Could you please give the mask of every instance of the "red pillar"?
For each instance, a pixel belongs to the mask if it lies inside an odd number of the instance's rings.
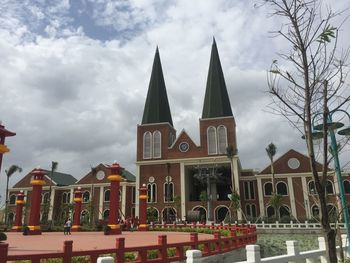
[[[44,184],[45,186],[44,176],[46,173],[42,169],[38,168],[33,170],[31,174],[33,179],[32,178],[31,185],[33,186],[32,190],[31,205],[29,223],[28,228],[29,226],[29,235],[40,235],[41,233],[40,222],[40,210],[42,195],[42,188]]]
[[[147,188],[145,184],[143,184],[141,188],[139,190],[139,226],[138,230],[141,231],[146,231],[148,230],[147,219]]]
[[[9,148],[5,145],[5,137],[14,136],[17,134],[6,129],[4,125],[3,126],[0,120],[0,170],[1,172],[1,167],[2,163],[3,155],[4,154],[8,152],[9,152]]]
[[[111,229],[110,235],[111,234],[121,234],[121,230],[120,226],[118,222],[119,214],[119,197],[120,181],[122,180],[122,176],[120,174],[121,167],[118,163],[114,162],[110,167],[111,173],[107,178],[110,182],[110,201],[109,210],[110,208],[109,216],[108,225]]]
[[[75,204],[74,209],[74,213],[73,224],[71,230],[73,232],[77,232],[81,230],[81,224],[80,220],[81,216],[82,198],[82,194],[81,189],[79,186],[78,188],[74,193],[74,199],[73,199]]]
[[[21,192],[17,194],[16,207],[16,213],[14,226],[12,227],[12,231],[15,232],[21,232],[22,230],[22,217],[23,207],[25,203],[24,199],[25,195],[24,195],[23,191],[19,191]]]

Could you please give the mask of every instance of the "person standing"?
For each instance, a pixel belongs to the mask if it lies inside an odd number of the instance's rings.
[[[71,227],[72,223],[70,218],[68,218],[67,222],[66,220],[67,230],[67,235],[71,235]]]
[[[66,219],[64,223],[64,235],[65,235],[69,232],[67,231],[68,223],[67,225],[68,219]]]

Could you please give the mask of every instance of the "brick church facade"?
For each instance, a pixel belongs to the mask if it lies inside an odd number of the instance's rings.
[[[214,39],[212,47],[202,113],[199,119],[199,144],[196,144],[183,128],[179,134],[173,124],[158,48],[155,54],[150,81],[141,123],[137,127],[136,172],[135,176],[124,170],[122,175],[124,179],[121,183],[121,192],[120,217],[125,218],[138,216],[138,190],[144,183],[148,190],[148,211],[150,220],[160,222],[164,221],[185,220],[192,211],[198,211],[202,220],[220,222],[230,217],[236,220],[248,220],[253,221],[274,216],[274,208],[269,205],[272,189],[270,165],[258,172],[241,168],[237,147],[235,119],[233,115],[217,47]],[[274,161],[277,192],[282,195],[282,204],[279,211],[281,218],[304,220],[316,219],[319,213],[309,161],[305,155],[291,149]],[[49,220],[56,220],[64,216],[64,206],[72,203],[74,189],[81,187],[83,194],[83,205],[82,218],[106,219],[109,215],[109,183],[106,178],[109,173],[108,165],[101,164],[96,167],[96,173],[89,172],[79,180],[67,174],[56,173],[52,176],[45,179],[47,184],[44,188],[42,204],[48,201],[49,184],[52,188]],[[9,194],[9,217],[14,217],[16,192],[25,191],[27,203],[30,203],[30,173],[11,188]],[[334,172],[331,168],[328,172],[327,190],[330,213],[336,213],[338,205],[339,187]],[[231,215],[229,196],[233,188],[240,196],[241,209]],[[350,201],[350,175],[343,172],[343,183],[347,200]],[[232,151],[230,158],[226,155],[228,146]],[[93,209],[89,209],[92,203]]]

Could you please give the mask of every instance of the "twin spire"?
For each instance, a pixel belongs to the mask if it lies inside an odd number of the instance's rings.
[[[215,39],[213,41],[209,68],[205,96],[202,115],[202,119],[222,117],[233,116],[223,73]],[[173,126],[171,114],[164,79],[159,54],[158,47],[157,47],[154,59],[150,82],[143,115],[142,124],[161,123],[169,123]]]

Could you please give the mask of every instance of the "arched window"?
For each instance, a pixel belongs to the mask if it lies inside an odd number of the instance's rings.
[[[275,210],[272,206],[268,206],[266,209],[267,215],[267,217],[274,217],[275,215]]]
[[[83,202],[86,203],[90,201],[90,192],[88,191],[86,191],[84,192],[82,198],[83,196],[82,200],[83,198]]]
[[[164,198],[165,202],[173,202],[174,200],[174,184],[171,182],[166,182],[164,185],[164,192],[165,194]]]
[[[344,180],[343,182],[345,194],[350,194],[350,182],[348,180]]]
[[[333,184],[332,181],[328,180],[327,179],[326,190],[327,194],[334,194]]]
[[[109,202],[110,200],[110,190],[106,190],[104,193],[104,202]]]
[[[147,185],[148,191],[147,193],[148,197],[147,202],[150,203],[155,203],[156,201],[157,192],[157,188],[155,183],[150,183]]]
[[[312,215],[313,217],[318,218],[319,218],[320,213],[319,208],[317,205],[313,205],[311,209]]]
[[[145,132],[143,138],[143,157],[144,159],[148,159],[152,158],[152,136],[151,132]]]
[[[216,131],[215,127],[210,126],[207,130],[208,149],[208,155],[217,154],[217,144],[216,135]]]
[[[66,204],[70,203],[70,192],[64,192],[62,195],[62,201],[65,205]]]
[[[103,214],[103,218],[104,220],[108,220],[110,211],[111,210],[108,209],[104,210]]]
[[[310,196],[311,195],[315,195],[317,193],[316,190],[314,181],[310,181],[308,184],[308,188]]]
[[[42,197],[41,203],[44,204],[48,203],[49,199],[49,193],[44,193],[43,192]]]
[[[161,158],[161,133],[159,131],[155,131],[153,134],[153,158]]]
[[[283,196],[284,196],[288,195],[288,191],[287,184],[284,182],[278,182],[277,185],[277,193]]]
[[[9,204],[11,205],[15,205],[16,203],[16,195],[15,194],[11,194],[9,200]]]
[[[272,194],[272,183],[270,182],[268,182],[264,184],[264,195],[267,196],[271,196]]]
[[[219,154],[226,154],[227,142],[227,134],[226,127],[222,125],[221,125],[217,128],[218,138],[218,148]]]

